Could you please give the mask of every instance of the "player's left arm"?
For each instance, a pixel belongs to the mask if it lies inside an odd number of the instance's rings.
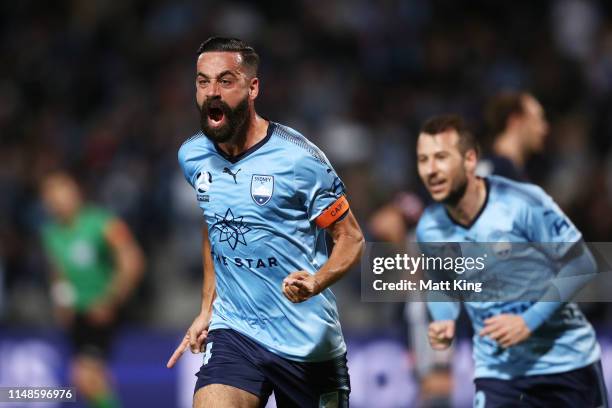
[[[581,240],[575,244],[561,260],[562,265],[557,275],[540,301],[536,302],[520,315],[514,314],[499,314],[484,321],[485,325],[479,335],[488,336],[499,343],[504,348],[510,347],[525,340],[557,311],[564,303],[568,301],[597,274],[597,267],[594,259],[586,244]]]
[[[283,293],[291,302],[300,303],[320,293],[343,277],[360,257],[364,247],[364,237],[357,221],[351,211],[347,208],[345,217],[330,224],[326,229],[334,241],[334,246],[328,260],[314,275],[304,271],[298,271],[288,275],[283,282]]]
[[[552,279],[547,291],[541,296],[540,301],[536,302],[521,314],[501,314],[485,320],[485,325],[479,335],[488,336],[495,340],[503,347],[510,347],[525,340],[557,311],[564,303],[568,301],[597,274],[597,266],[593,256],[578,230],[550,197],[542,192],[543,197],[540,206],[526,206],[525,212],[525,225],[530,226],[527,237],[529,241],[539,245],[551,261],[559,265],[556,276]]]
[[[101,324],[108,323],[113,320],[115,311],[128,300],[130,296],[141,280],[144,272],[145,262],[143,253],[133,236],[128,226],[122,220],[115,218],[107,222],[104,229],[104,237],[112,252],[114,263],[114,274],[109,289],[105,295],[90,311],[90,317],[95,321]]]

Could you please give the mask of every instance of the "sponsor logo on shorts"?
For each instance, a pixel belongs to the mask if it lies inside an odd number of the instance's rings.
[[[206,346],[205,353],[203,359],[203,365],[209,364],[208,363],[212,355],[212,350],[213,342],[210,342],[206,344]]]
[[[473,405],[474,408],[484,408],[486,404],[486,398],[485,393],[481,390],[480,390],[475,394],[474,398]]]

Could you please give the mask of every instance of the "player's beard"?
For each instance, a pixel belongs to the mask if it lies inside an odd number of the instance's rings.
[[[200,123],[202,131],[208,138],[217,143],[235,142],[246,135],[246,130],[248,123],[249,112],[248,107],[248,97],[246,97],[233,108],[219,98],[206,99],[201,107],[197,105],[200,112]],[[211,109],[218,109],[222,111],[226,122],[222,126],[214,128],[208,125],[208,117]]]
[[[456,206],[464,196],[466,192],[468,183],[467,177],[464,171],[458,177],[457,181],[451,188],[448,195],[441,201],[445,204],[452,206]]]

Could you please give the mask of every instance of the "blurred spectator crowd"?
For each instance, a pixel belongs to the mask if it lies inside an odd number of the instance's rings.
[[[195,50],[210,35],[237,36],[252,44],[262,57],[260,72],[262,90],[257,103],[259,114],[298,129],[325,151],[347,185],[353,210],[364,227],[373,211],[401,191],[421,191],[415,170],[414,145],[420,123],[431,114],[453,111],[465,115],[486,148],[488,135],[483,119],[484,104],[501,89],[527,89],[543,103],[551,128],[545,151],[531,159],[527,169],[530,179],[544,187],[571,216],[588,241],[611,241],[612,226],[612,2],[575,0],[516,2],[430,0],[324,0],[237,2],[205,1],[80,1],[38,2],[27,0],[0,3],[0,322],[46,325],[47,265],[39,244],[39,228],[45,216],[37,189],[41,174],[65,167],[77,174],[88,198],[106,206],[128,221],[148,256],[149,272],[131,310],[131,319],[158,327],[183,327],[197,311],[201,271],[199,258],[201,217],[193,195],[182,177],[176,159],[177,148],[199,128],[194,96]],[[359,271],[338,287],[342,303],[359,301]],[[369,321],[364,307],[342,311],[349,328]]]

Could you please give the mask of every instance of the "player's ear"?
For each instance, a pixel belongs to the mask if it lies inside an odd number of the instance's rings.
[[[259,81],[257,77],[254,77],[250,79],[249,88],[249,98],[253,100],[258,96],[259,90]]]
[[[475,171],[477,165],[478,159],[478,155],[475,149],[471,148],[466,151],[464,160],[466,168],[466,170],[471,171]]]
[[[514,129],[521,124],[522,115],[514,113],[509,116],[506,123],[506,129]]]

